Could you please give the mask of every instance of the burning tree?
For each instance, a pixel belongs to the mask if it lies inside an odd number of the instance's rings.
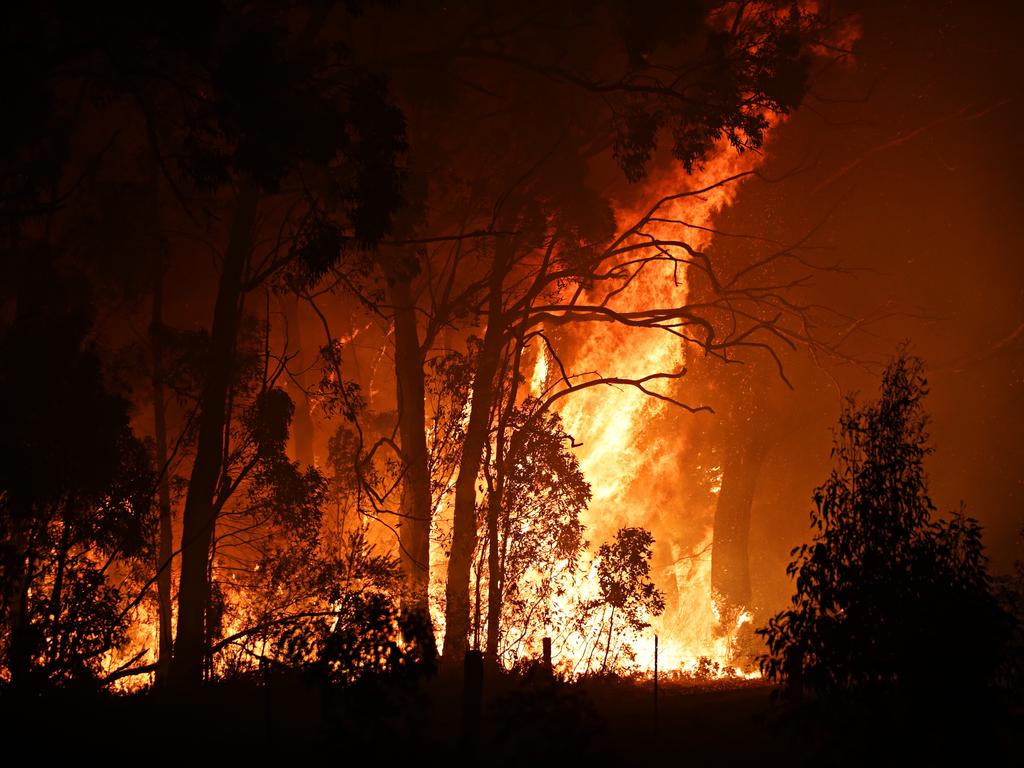
[[[312,549],[299,546],[272,551],[258,563],[249,586],[254,594],[245,606],[243,627],[214,644],[214,652],[231,651],[226,663],[235,675],[245,675],[257,671],[303,670],[314,673],[321,679],[344,684],[369,676],[391,675],[416,665],[421,649],[398,642],[402,620],[396,598],[401,588],[401,570],[397,559],[368,541],[366,525],[347,531],[327,531],[321,546]]]
[[[751,307],[737,312],[739,293],[698,308],[673,295],[674,306],[630,306],[623,296],[638,277],[661,273],[668,284],[687,268],[715,273],[709,261],[686,241],[685,227],[671,211],[671,204],[687,195],[665,197],[624,227],[617,221],[609,195],[594,183],[591,157],[611,148],[611,160],[631,183],[645,178],[659,147],[666,147],[683,171],[693,172],[721,142],[740,150],[761,145],[770,115],[787,112],[802,96],[808,58],[800,41],[814,20],[765,8],[731,14],[723,9],[683,19],[673,15],[674,31],[663,38],[631,14],[597,14],[592,22],[607,26],[605,38],[623,44],[611,70],[585,53],[567,63],[556,51],[565,48],[564,39],[550,41],[547,23],[511,45],[499,35],[472,48],[453,51],[451,66],[471,65],[474,80],[490,74],[488,88],[506,94],[500,125],[493,125],[493,157],[484,156],[487,172],[472,190],[476,199],[482,186],[496,201],[478,212],[468,208],[459,223],[478,220],[489,237],[481,251],[478,298],[470,304],[487,321],[477,362],[462,454],[455,483],[453,538],[446,582],[444,655],[458,660],[466,646],[470,628],[470,573],[476,542],[476,490],[492,408],[502,399],[500,370],[509,350],[529,339],[548,348],[563,374],[564,391],[548,396],[547,401],[588,386],[618,384],[643,388],[648,381],[681,379],[683,370],[652,370],[634,378],[568,373],[552,340],[555,328],[594,323],[667,331],[711,354],[752,341],[776,323]],[[488,98],[473,94],[474,108],[493,114]],[[549,20],[550,29],[559,29],[568,19]],[[535,119],[540,99],[547,119]],[[506,171],[495,180],[494,167]]]
[[[796,696],[805,690],[825,696],[893,689],[913,694],[959,683],[973,689],[991,682],[998,659],[999,644],[1007,622],[992,592],[978,522],[960,512],[947,520],[932,520],[935,507],[928,495],[924,459],[930,453],[923,400],[928,391],[922,361],[903,351],[889,365],[883,375],[880,400],[859,408],[851,397],[842,413],[833,451],[838,463],[827,481],[815,491],[811,521],[814,542],[795,548],[787,572],[797,580],[791,607],[775,615],[759,633],[765,637],[769,651],[760,659],[763,673]],[[950,651],[954,649],[961,666],[951,669]]]
[[[374,61],[388,67],[390,90],[409,118],[410,153],[404,206],[390,235],[377,243],[357,271],[349,259],[334,262],[328,276],[386,326],[386,346],[393,342],[397,425],[390,435],[357,447],[356,474],[368,455],[390,452],[401,465],[400,482],[383,489],[366,484],[365,513],[396,530],[410,608],[426,614],[431,564],[430,535],[444,539],[447,561],[444,655],[459,662],[473,631],[472,568],[479,551],[480,523],[486,523],[490,547],[495,526],[478,515],[478,488],[484,480],[496,415],[536,395],[547,409],[569,394],[600,385],[625,386],[686,408],[674,389],[684,373],[681,354],[629,376],[574,370],[568,360],[581,326],[663,334],[667,345],[730,361],[735,350],[774,354],[774,342],[789,343],[802,334],[801,308],[784,300],[785,282],[755,283],[751,273],[724,276],[694,240],[694,224],[682,213],[687,203],[721,193],[734,169],[697,176],[692,185],[675,178],[645,199],[619,205],[634,193],[608,183],[608,172],[634,183],[670,164],[679,176],[698,172],[705,161],[760,147],[774,116],[791,111],[804,92],[817,16],[772,4],[658,9],[663,23],[652,29],[645,9],[600,3],[571,9],[546,4],[498,7],[481,16],[470,3],[445,12],[442,35],[423,35],[439,19],[429,11],[392,15],[382,8],[367,9],[365,33],[375,41]],[[466,418],[458,424],[454,467],[432,463],[437,432],[430,429],[431,364],[463,342],[467,346]],[[520,387],[519,362],[532,360],[545,353],[561,373],[539,392]],[[687,301],[690,275],[713,286],[707,300]],[[432,528],[438,508],[454,513],[450,533]],[[637,286],[662,288],[642,295]],[[306,294],[314,305],[323,291]]]

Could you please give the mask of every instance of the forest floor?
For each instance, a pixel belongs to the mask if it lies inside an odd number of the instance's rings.
[[[66,693],[30,699],[0,698],[0,731],[8,754],[21,743],[29,753],[57,757],[155,758],[157,762],[219,758],[258,763],[330,760],[339,764],[368,751],[387,765],[407,762],[494,765],[649,765],[669,758],[678,763],[708,762],[715,766],[740,765],[1024,765],[1024,711],[997,702],[962,701],[898,702],[834,709],[811,705],[796,708],[773,703],[771,687],[758,681],[725,681],[700,684],[662,683],[655,711],[653,683],[606,678],[570,685],[505,677],[488,680],[479,721],[465,728],[461,681],[441,675],[415,684],[364,685],[346,689],[327,688],[297,679],[276,679],[267,684],[221,683],[190,692],[155,692],[126,695]]]

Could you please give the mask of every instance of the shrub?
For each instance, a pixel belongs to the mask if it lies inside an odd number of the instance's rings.
[[[928,391],[921,360],[902,352],[885,370],[879,402],[858,409],[851,397],[841,417],[833,451],[837,466],[814,494],[815,509],[811,514],[813,542],[795,549],[787,573],[797,581],[791,606],[770,619],[766,628],[757,631],[767,640],[768,652],[759,659],[763,673],[791,695],[806,690],[822,696],[882,690],[921,693],[939,685],[978,690],[993,679],[1008,621],[993,595],[978,522],[959,511],[948,520],[933,520],[934,505],[928,495],[923,461],[930,451],[922,401]]]

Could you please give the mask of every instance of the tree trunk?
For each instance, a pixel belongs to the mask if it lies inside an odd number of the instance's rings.
[[[611,612],[609,624],[608,634],[604,656],[602,664],[602,672],[605,672],[607,668],[608,657],[612,643],[614,620],[615,605],[611,606]]]
[[[157,668],[156,676],[158,683],[166,681],[170,670],[172,655],[172,561],[173,555],[172,512],[170,499],[163,375],[163,353],[161,337],[162,330],[163,274],[164,265],[158,245],[154,266],[154,274],[150,336],[152,360],[152,380],[154,419],[155,456],[157,470],[160,474],[158,489],[158,544],[156,557],[159,631]]]
[[[723,466],[722,482],[715,514],[712,553],[712,592],[724,621],[731,622],[734,614],[751,605],[751,587],[749,565],[749,535],[751,510],[759,474],[766,454],[767,440],[763,430],[744,438],[728,453]]]
[[[498,247],[492,268],[487,326],[474,377],[471,407],[456,483],[452,547],[448,565],[446,592],[446,626],[443,655],[450,664],[458,663],[466,652],[470,613],[469,586],[470,569],[476,542],[476,487],[484,445],[488,437],[490,412],[494,399],[494,381],[504,343],[503,305],[502,286],[510,243]]]
[[[481,607],[481,585],[483,569],[483,552],[477,562],[474,581],[475,587],[473,629],[473,639],[472,649],[476,651],[480,650]]]
[[[289,359],[289,370],[299,392],[294,399],[295,408],[292,431],[295,449],[295,460],[304,466],[314,465],[314,429],[310,412],[308,374],[307,370],[312,356],[304,350],[299,310],[299,298],[293,293],[287,293],[282,300],[287,330],[287,339],[286,354]]]
[[[499,470],[501,473],[496,484],[496,492],[491,494],[488,503],[487,517],[488,569],[489,578],[488,587],[487,631],[486,646],[486,659],[489,664],[496,664],[498,659],[498,647],[502,601],[502,574],[499,561],[499,535],[498,526],[503,494],[503,471]]]
[[[522,432],[514,432],[507,438],[518,395],[519,371],[522,359],[523,339],[520,335],[516,340],[511,369],[511,381],[506,402],[498,421],[495,440],[495,463],[496,475],[493,488],[488,500],[487,520],[488,570],[489,576],[488,593],[487,640],[486,651],[489,664],[498,664],[500,627],[503,596],[504,568],[503,550],[507,550],[507,541],[501,541],[499,527],[504,504],[504,489],[508,468],[521,452]]]
[[[407,626],[420,645],[424,656],[432,658],[437,652],[429,610],[429,560],[431,513],[432,509],[428,453],[426,437],[425,396],[423,361],[416,318],[416,309],[408,276],[391,274],[388,281],[392,304],[394,308],[395,358],[399,428],[404,467],[400,512],[402,516],[399,531],[402,565],[406,583],[403,598],[403,612]]]
[[[166,413],[164,395],[163,328],[164,274],[166,266],[166,246],[162,233],[160,217],[160,183],[159,156],[153,146],[149,170],[152,196],[150,213],[152,286],[151,319],[149,334],[151,361],[151,383],[153,399],[155,469],[159,472],[157,492],[158,528],[157,551],[154,565],[157,577],[158,617],[158,641],[156,679],[158,683],[166,682],[169,674],[173,651],[172,616],[172,592],[173,540],[166,426]]]
[[[57,568],[51,593],[49,612],[51,619],[49,630],[51,643],[47,653],[47,660],[49,665],[60,664],[62,655],[61,639],[60,635],[63,589],[68,555],[70,550],[70,529],[65,519],[61,524],[62,528],[61,539],[59,544]]]
[[[177,632],[170,679],[181,685],[195,685],[201,682],[206,642],[204,620],[210,593],[208,573],[210,551],[215,525],[214,499],[222,469],[228,399],[232,383],[239,321],[243,302],[243,280],[252,245],[252,234],[258,206],[258,193],[253,183],[243,182],[238,198],[220,278],[213,319],[206,376],[200,396],[197,447],[183,513],[183,522]]]
[[[14,689],[24,688],[29,682],[32,656],[32,639],[31,618],[29,608],[29,593],[35,562],[31,555],[20,556],[14,555],[19,568],[10,578],[9,619],[10,632],[9,637],[8,666],[11,684]],[[18,536],[21,526],[17,526],[15,541],[16,553],[25,551]]]

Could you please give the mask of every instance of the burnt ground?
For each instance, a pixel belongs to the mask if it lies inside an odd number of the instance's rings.
[[[652,683],[613,679],[591,680],[574,685],[553,684],[546,679],[490,679],[474,741],[464,739],[461,682],[444,675],[414,684],[366,684],[347,689],[327,688],[296,677],[260,683],[222,683],[194,691],[156,692],[116,696],[72,691],[40,697],[0,699],[0,728],[8,753],[18,748],[53,759],[83,757],[117,760],[193,761],[213,758],[262,764],[328,761],[341,766],[368,752],[385,765],[441,760],[456,765],[646,765],[671,759],[675,765],[710,762],[716,766],[737,765],[1024,765],[1024,710],[994,698],[966,700],[939,696],[923,703],[890,700],[825,707],[811,703],[796,706],[773,703],[770,686],[758,682],[728,681],[703,685],[661,684],[656,716]]]

